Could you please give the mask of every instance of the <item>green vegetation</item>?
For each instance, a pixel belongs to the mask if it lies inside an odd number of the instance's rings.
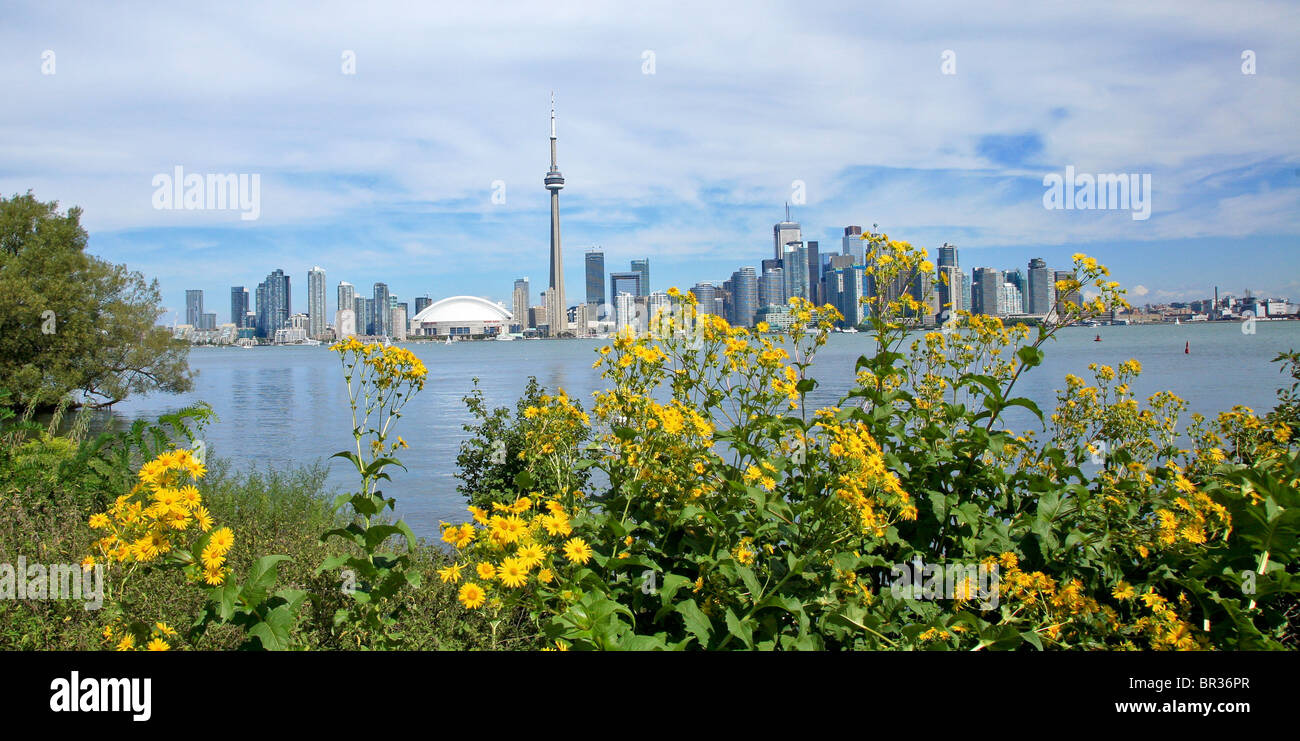
[[[45,410],[55,407],[73,393],[89,404],[110,405],[132,393],[152,390],[187,391],[192,387],[185,344],[174,341],[168,330],[155,324],[162,312],[156,281],[85,253],[87,234],[80,224],[81,210],[74,207],[61,214],[57,202],[40,202],[31,193],[0,200],[0,383],[10,390],[17,404]]]

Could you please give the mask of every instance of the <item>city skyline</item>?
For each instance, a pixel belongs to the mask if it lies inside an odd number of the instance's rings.
[[[880,230],[934,250],[944,242],[959,243],[971,263],[1020,267],[1036,256],[1057,267],[1081,251],[1105,261],[1136,302],[1192,300],[1212,292],[1300,295],[1300,161],[1294,128],[1300,55],[1286,33],[1295,11],[1282,3],[1244,3],[1227,26],[1210,5],[1183,3],[1176,15],[1126,7],[1088,8],[887,10],[864,28],[853,5],[745,9],[754,34],[796,34],[807,53],[758,60],[719,16],[683,26],[670,8],[645,9],[632,31],[613,11],[597,11],[582,25],[530,5],[496,11],[475,22],[425,9],[382,10],[289,36],[273,16],[302,14],[291,5],[258,11],[268,34],[228,47],[248,18],[220,7],[198,28],[183,8],[162,8],[153,18],[160,42],[147,48],[126,43],[122,14],[94,7],[60,22],[59,33],[41,42],[58,55],[57,74],[43,75],[36,52],[0,68],[6,86],[25,104],[0,115],[11,131],[1,189],[83,207],[91,252],[159,279],[168,311],[184,314],[184,290],[199,287],[214,297],[280,266],[296,276],[317,263],[363,286],[386,281],[397,296],[476,294],[510,305],[513,277],[546,275],[546,197],[537,186],[542,106],[552,88],[563,98],[566,135],[565,235],[572,255],[600,244],[610,265],[648,256],[655,261],[654,286],[718,282],[771,251],[773,215],[788,202],[805,239],[833,252],[844,224],[878,223]],[[1151,175],[1151,218],[1134,221],[1127,212],[1044,209],[1044,178],[1069,170]],[[261,205],[254,221],[236,211],[170,210],[151,206],[152,178],[182,165],[187,172],[260,175]],[[57,10],[18,8],[0,35],[12,50],[50,24]],[[148,90],[123,89],[122,68],[151,70]],[[565,286],[582,285],[582,265],[572,258],[565,264]],[[355,75],[339,69],[344,51],[355,53]],[[1091,33],[1097,12],[1108,15],[1107,34]],[[306,290],[297,291],[291,312],[307,312]],[[443,46],[419,43],[429,32],[451,40]],[[953,75],[943,70],[945,51],[954,51]],[[520,43],[542,35],[547,45]]]

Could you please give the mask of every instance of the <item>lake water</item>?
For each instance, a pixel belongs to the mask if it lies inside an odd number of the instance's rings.
[[[198,372],[193,392],[182,395],[158,394],[128,398],[113,410],[119,418],[153,417],[201,400],[211,403],[219,418],[203,434],[211,455],[229,459],[241,467],[278,468],[327,457],[352,445],[347,395],[337,355],[324,347],[193,348],[189,365]],[[560,386],[589,406],[590,393],[606,385],[592,365],[602,340],[541,341],[418,343],[408,345],[425,363],[430,373],[425,389],[411,401],[395,430],[411,447],[400,455],[408,470],[394,470],[384,493],[397,498],[399,511],[419,536],[436,536],[438,521],[464,519],[464,499],[456,492],[455,461],[470,415],[461,401],[477,376],[489,406],[513,406],[531,374],[550,390]],[[1300,347],[1300,322],[1257,322],[1255,335],[1245,335],[1237,323],[1138,326],[1064,329],[1045,346],[1045,363],[1024,375],[1014,394],[1032,398],[1048,413],[1067,372],[1089,379],[1088,363],[1097,362],[1113,365],[1135,357],[1145,370],[1133,388],[1139,399],[1165,388],[1188,400],[1190,412],[1211,415],[1241,403],[1260,411],[1271,409],[1284,378],[1271,360],[1277,353]],[[834,404],[852,384],[854,363],[872,344],[868,334],[835,334],[817,356],[814,374],[822,385],[809,396],[812,407]],[[349,462],[330,460],[330,483],[342,490],[355,486],[355,472]]]

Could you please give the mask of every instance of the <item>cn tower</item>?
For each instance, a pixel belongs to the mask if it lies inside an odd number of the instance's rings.
[[[557,140],[554,93],[551,95],[550,152],[551,164],[544,181],[545,187],[550,193],[551,220],[550,243],[550,274],[546,312],[551,336],[556,337],[567,328],[567,306],[565,298],[559,211],[559,192],[564,186],[564,179],[557,166],[556,144]]]

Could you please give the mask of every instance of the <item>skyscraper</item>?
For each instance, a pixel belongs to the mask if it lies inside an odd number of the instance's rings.
[[[204,299],[203,290],[199,289],[188,289],[186,292],[186,323],[197,329],[199,328],[203,320]]]
[[[1082,304],[1082,298],[1078,288],[1065,293],[1059,297],[1060,305],[1057,310],[1063,313],[1065,303],[1069,303],[1079,306]],[[1052,302],[1054,306],[1057,301],[1055,283],[1064,280],[1077,280],[1077,275],[1073,270],[1067,271],[1053,271],[1054,278],[1052,292],[1053,297]]]
[[[1023,301],[1023,295],[1018,284],[1010,280],[1005,280],[1003,284],[1003,291],[999,299],[999,313],[1003,315],[1015,315],[1024,313]]]
[[[512,303],[513,323],[519,328],[515,331],[522,331],[531,327],[529,315],[529,302],[530,294],[529,279],[527,277],[514,280],[512,296]]]
[[[802,242],[801,226],[790,219],[789,208],[787,203],[785,220],[777,223],[773,226],[774,238],[774,259],[783,259],[786,245],[792,242]]]
[[[733,325],[746,327],[753,326],[753,316],[758,307],[758,284],[754,267],[742,267],[731,275],[732,307],[732,316],[728,318]]]
[[[387,283],[377,282],[373,286],[373,309],[369,309],[373,335],[378,336],[391,336],[391,300]]]
[[[237,328],[241,328],[245,326],[246,316],[249,310],[249,292],[242,286],[233,286],[231,289],[231,321]]]
[[[938,250],[937,271],[940,277],[936,287],[939,306],[938,313],[940,317],[955,317],[958,311],[969,310],[963,299],[963,286],[964,278],[959,265],[957,248],[945,242]]]
[[[588,305],[599,306],[606,303],[606,297],[604,287],[604,252],[595,250],[586,252],[584,259],[585,271],[586,301]]]
[[[420,297],[416,297],[414,300],[414,313],[411,318],[413,318],[430,305],[432,304],[432,300],[428,295]]]
[[[862,234],[862,226],[846,226],[844,230],[844,236],[842,240],[842,255],[852,255],[855,259],[854,265],[859,265],[864,264],[865,256],[865,248],[861,238]]]
[[[940,267],[959,267],[957,247],[946,242],[938,249],[938,260],[937,265]]]
[[[715,308],[715,299],[717,295],[717,290],[712,282],[704,281],[698,283],[690,290],[697,300],[696,310],[699,315],[716,313]]]
[[[349,282],[343,281],[338,284],[337,291],[337,311],[351,310],[355,312],[355,300],[356,296],[355,287]],[[354,330],[355,324],[360,318],[354,315]]]
[[[635,297],[642,295],[641,281],[643,275],[639,272],[627,271],[619,272],[610,272],[610,300],[617,298],[618,294],[625,292]]]
[[[286,326],[290,316],[291,298],[290,277],[281,269],[276,269],[269,274],[263,283],[259,284],[256,295],[258,323],[257,331],[260,337],[275,337],[275,331]]]
[[[267,283],[264,281],[257,286],[255,290],[255,300],[254,313],[255,319],[253,326],[255,330],[255,334],[260,337],[266,336],[265,330],[269,323],[269,311],[268,290]]]
[[[758,281],[759,310],[768,306],[783,306],[785,302],[783,268],[767,266]]]
[[[313,338],[318,338],[324,334],[327,323],[327,307],[326,278],[324,269],[315,265],[308,273],[308,337]]]
[[[557,143],[554,95],[552,93],[550,141],[551,166],[544,179],[545,187],[550,193],[551,217],[550,248],[550,272],[548,288],[550,292],[547,303],[548,325],[551,336],[558,336],[567,326],[567,306],[565,298],[559,210],[559,192],[564,186],[565,181],[557,166],[556,141]]]
[[[642,292],[637,295],[644,297],[648,296],[650,292],[649,287],[650,276],[649,271],[649,259],[638,259],[631,261],[631,271],[641,273],[640,290]]]
[[[1046,315],[1052,308],[1056,301],[1053,274],[1043,259],[1035,258],[1028,262],[1028,287],[1026,305],[1027,313],[1035,315]]]
[[[807,241],[806,245],[807,255],[807,277],[809,288],[807,297],[819,306],[823,301],[820,288],[821,280],[821,259],[819,255],[819,241]]]
[[[978,267],[973,270],[972,291],[972,314],[999,315],[999,298],[1003,291],[1004,281],[1000,272],[994,269],[983,267]]]
[[[361,296],[354,297],[354,313],[355,331],[357,335],[367,336],[372,334],[370,323],[370,319],[367,315],[367,303],[373,304],[373,299],[369,300]]]
[[[786,302],[796,296],[807,299],[810,291],[809,270],[809,258],[807,249],[803,242],[793,242],[785,245],[783,260],[784,298]]]
[[[781,260],[784,255],[784,247],[791,242],[802,242],[801,229],[799,224],[790,220],[789,207],[787,203],[786,208],[786,219],[774,225],[774,257]]]

